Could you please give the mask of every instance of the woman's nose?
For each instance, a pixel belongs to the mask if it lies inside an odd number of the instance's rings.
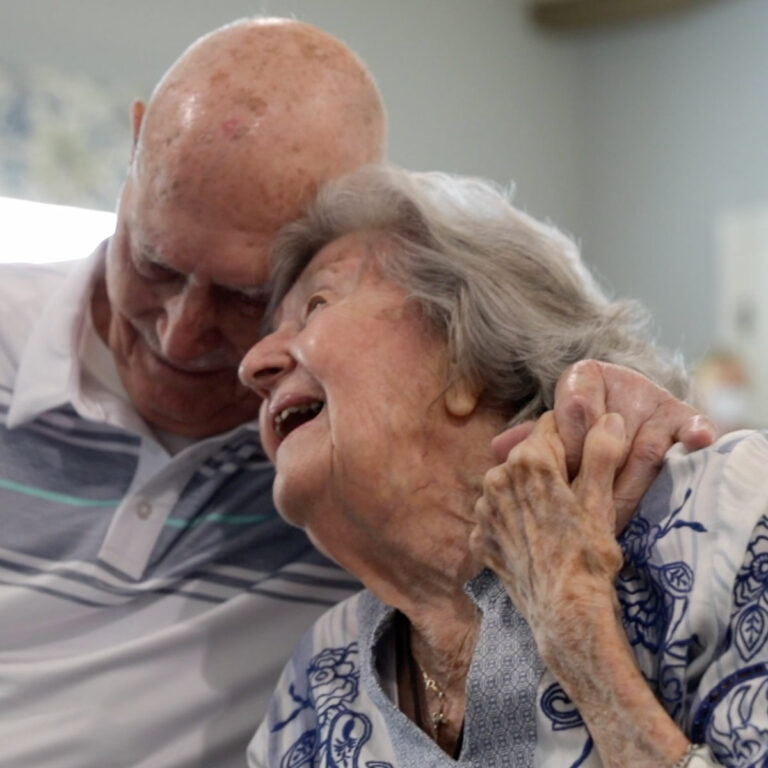
[[[263,399],[267,399],[272,390],[283,376],[294,367],[295,361],[288,348],[284,332],[277,331],[266,336],[252,347],[245,355],[239,367],[239,377],[242,384],[256,392]]]

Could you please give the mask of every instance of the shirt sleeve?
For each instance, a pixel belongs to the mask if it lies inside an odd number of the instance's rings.
[[[617,583],[623,623],[639,667],[658,699],[694,743],[708,744],[720,765],[742,768],[768,766],[768,438],[762,432],[743,432],[725,436],[709,449],[689,454],[679,447],[669,452],[662,471],[620,539],[625,563]]]
[[[695,711],[691,726],[691,737],[695,742],[707,742],[722,765],[757,768],[768,765],[768,516],[762,515],[754,527],[741,564],[732,583],[732,606],[721,651],[709,667],[716,672],[716,680],[708,680],[707,689]]]
[[[688,647],[688,668],[691,678],[699,681],[690,711],[689,732],[693,742],[706,743],[722,766],[745,768],[762,768],[768,765],[768,439],[765,433],[754,432],[731,443],[726,439],[720,459],[711,457],[705,467],[702,485],[705,493],[699,495],[699,506],[714,505],[698,519],[713,541],[711,549],[692,554],[696,575],[706,586],[698,606],[706,608],[708,599],[718,616],[697,626],[715,627],[717,631],[695,638],[708,649],[697,657],[697,643]],[[715,483],[709,488],[706,481],[707,474],[715,474]],[[698,678],[698,663],[707,664]],[[696,546],[698,536],[694,530],[690,538]]]

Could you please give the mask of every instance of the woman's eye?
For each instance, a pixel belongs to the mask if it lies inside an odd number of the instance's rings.
[[[313,295],[308,301],[306,307],[306,316],[310,315],[313,311],[319,307],[327,304],[327,300],[321,295]]]

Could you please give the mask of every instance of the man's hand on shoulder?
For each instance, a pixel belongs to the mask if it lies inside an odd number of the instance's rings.
[[[657,476],[666,452],[676,442],[681,442],[691,451],[710,445],[718,434],[711,420],[633,370],[592,360],[575,363],[563,373],[557,385],[554,410],[558,432],[565,447],[568,470],[571,478],[578,472],[586,433],[602,415],[609,412],[619,413],[624,419],[627,437],[632,444],[627,459],[617,475],[614,488],[617,516],[617,531],[621,531],[629,520],[641,498]],[[493,450],[499,460],[504,460],[511,449],[529,434],[533,426],[532,422],[512,427],[493,440]]]

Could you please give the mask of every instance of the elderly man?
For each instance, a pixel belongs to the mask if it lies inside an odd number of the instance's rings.
[[[119,205],[116,232],[88,261],[70,268],[5,267],[0,278],[0,391],[4,424],[0,432],[0,739],[2,768],[225,767],[245,764],[245,747],[290,647],[317,614],[355,588],[355,582],[313,551],[303,534],[277,520],[271,502],[272,473],[251,422],[260,401],[237,381],[237,368],[244,353],[256,340],[263,305],[267,247],[275,231],[295,215],[323,181],[384,155],[385,114],[376,86],[359,60],[341,43],[312,26],[285,20],[248,20],[223,28],[198,41],[171,67],[147,104],[133,107],[134,149]]]
[[[252,422],[260,401],[237,382],[237,366],[255,340],[265,297],[266,251],[276,230],[295,216],[324,180],[384,156],[385,113],[375,84],[358,59],[338,41],[305,23],[267,19],[236,22],[197,41],[170,69],[147,104],[133,107],[134,149],[118,211],[117,231],[89,260],[66,268],[3,267],[0,276],[0,550],[0,768],[226,768],[245,765],[245,749],[284,660],[300,634],[320,612],[356,587],[352,580],[314,551],[304,535],[277,520],[271,502],[272,475]],[[624,475],[629,507],[672,438],[706,443],[708,431],[691,422],[691,412],[657,389],[644,389],[642,398],[627,394],[627,373],[589,364],[564,379],[559,410],[577,454],[584,428],[599,411],[632,400],[638,448]],[[521,435],[518,430],[499,439],[502,454]]]

